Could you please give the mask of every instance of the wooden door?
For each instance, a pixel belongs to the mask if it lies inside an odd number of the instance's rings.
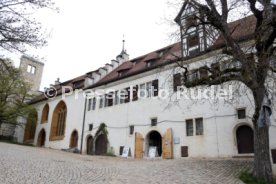
[[[137,159],[143,158],[143,152],[144,154],[143,149],[143,145],[144,139],[142,135],[142,134],[136,132],[135,135],[135,158],[139,158]]]
[[[69,147],[72,148],[76,148],[78,144],[78,135],[77,131],[74,130],[71,135],[70,143]]]
[[[94,137],[90,136],[89,137],[87,140],[87,153],[88,155],[92,155],[93,153],[93,138]]]
[[[170,127],[163,136],[162,141],[162,158],[165,159],[172,159],[172,130]]]
[[[108,140],[106,135],[102,134],[100,135],[96,138],[95,149],[95,154],[98,155],[105,155],[107,152],[107,148]]]
[[[46,130],[42,129],[39,134],[38,137],[37,142],[37,146],[40,147],[44,146],[45,145],[46,135],[45,131]]]
[[[244,125],[239,127],[238,128],[236,134],[237,139],[238,153],[242,154],[243,153],[254,153],[254,137],[252,128],[248,126]]]

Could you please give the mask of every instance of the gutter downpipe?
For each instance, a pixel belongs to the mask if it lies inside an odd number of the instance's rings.
[[[85,94],[85,104],[84,108],[83,121],[82,128],[81,141],[80,154],[82,154],[83,140],[84,128],[86,116],[86,112],[87,100],[87,94]]]

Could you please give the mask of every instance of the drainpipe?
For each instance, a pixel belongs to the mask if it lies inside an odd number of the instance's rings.
[[[87,95],[85,92],[85,103],[84,107],[83,122],[82,128],[81,141],[80,154],[82,154],[83,140],[84,129],[85,123],[86,113],[87,99]]]

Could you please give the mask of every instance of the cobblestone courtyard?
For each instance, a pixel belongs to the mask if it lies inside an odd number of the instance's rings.
[[[252,166],[252,160],[232,159],[225,159],[201,160],[197,159],[149,160],[141,160],[117,158],[79,155],[55,150],[0,143],[0,184],[37,184],[52,183],[59,184],[68,183],[72,184],[79,183],[104,183],[108,184],[127,183],[134,183],[155,184],[159,183],[170,184],[217,184],[221,183],[226,184],[235,184],[242,183],[236,178],[241,170],[250,169]]]

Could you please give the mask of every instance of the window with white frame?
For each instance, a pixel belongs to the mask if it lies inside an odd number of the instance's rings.
[[[88,99],[88,111],[92,110],[91,109],[92,103],[92,99],[90,99],[92,98]]]
[[[144,98],[145,96],[145,84],[140,84],[139,90],[139,94],[140,98]]]
[[[27,68],[27,72],[33,74],[35,74],[36,70],[36,67],[31,65],[28,65]]]
[[[186,135],[189,136],[194,136],[194,135],[194,131],[196,136],[197,135],[203,135],[204,133],[203,123],[203,119],[201,116],[200,118],[190,119],[186,120]],[[194,130],[194,126],[195,127],[195,131]]]
[[[152,95],[152,82],[147,82],[146,85],[147,97],[151,97]]]
[[[104,96],[102,96],[104,95],[100,96],[99,108],[103,108],[104,102]]]

